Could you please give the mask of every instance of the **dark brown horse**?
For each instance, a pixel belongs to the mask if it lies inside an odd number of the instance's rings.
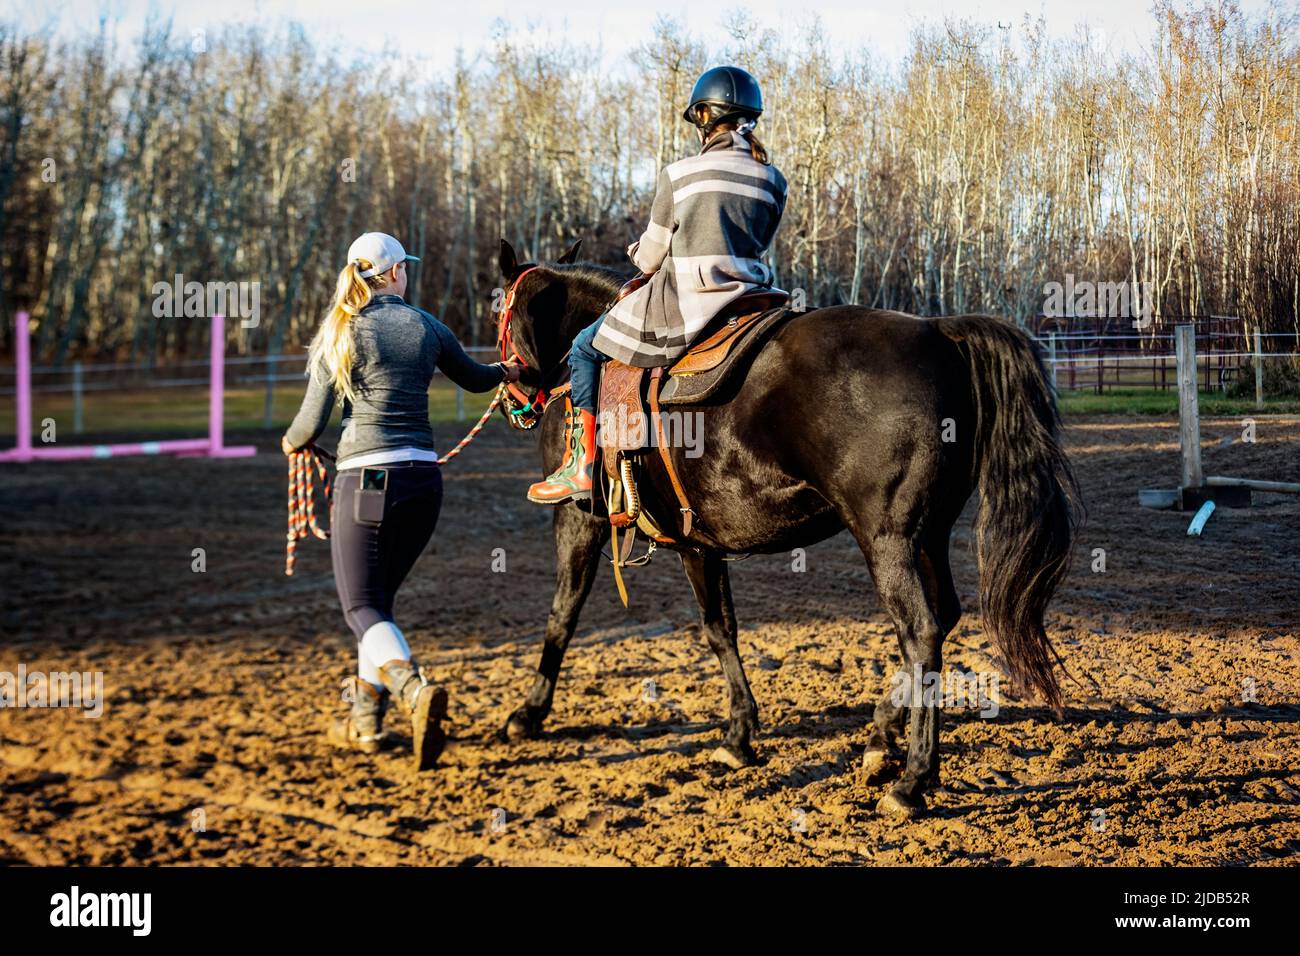
[[[703,413],[703,456],[691,457],[674,448],[674,462],[698,518],[679,553],[700,608],[704,633],[722,665],[729,687],[730,718],[716,758],[734,767],[753,763],[759,713],[737,653],[737,629],[725,555],[781,552],[819,542],[847,528],[861,548],[882,604],[895,626],[906,674],[940,674],[943,642],[962,614],[949,566],[950,531],[974,489],[981,491],[975,530],[983,617],[1016,688],[1036,692],[1059,713],[1061,697],[1053,666],[1058,660],[1044,628],[1044,610],[1067,569],[1076,525],[1077,488],[1058,439],[1059,416],[1036,346],[1024,332],[1005,320],[986,316],[921,317],[841,305],[793,316],[766,344],[741,383],[722,401],[693,409]],[[607,268],[573,262],[576,246],[557,263],[530,268],[503,241],[500,266],[513,291],[508,342],[529,368],[522,379],[527,397],[554,388],[567,378],[566,354],[574,335],[608,309],[625,277]],[[555,512],[556,586],[537,679],[524,704],[511,715],[502,733],[512,739],[539,734],[551,707],[561,662],[599,566],[609,523],[567,503]],[[938,782],[941,701],[905,699],[887,691],[876,706],[863,763],[872,781],[902,773],[877,806],[880,813],[911,816],[924,809],[924,791]],[[641,480],[644,505],[671,536],[683,530],[676,500],[658,455],[648,455]],[[543,457],[538,475],[554,470],[563,455],[563,411],[558,401],[545,408],[540,421]],[[896,747],[907,731],[905,762]]]

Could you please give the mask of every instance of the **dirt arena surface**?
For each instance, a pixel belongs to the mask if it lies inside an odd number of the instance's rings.
[[[510,433],[499,420],[445,472],[447,497],[438,534],[399,598],[398,615],[419,657],[452,692],[453,740],[437,772],[414,776],[404,745],[372,757],[331,749],[323,729],[342,708],[338,683],[353,670],[323,542],[303,544],[295,578],[283,577],[284,463],[268,434],[229,436],[258,442],[265,453],[246,461],[129,460],[3,467],[0,471],[0,671],[102,670],[107,708],[97,721],[70,710],[0,710],[0,863],[62,864],[1064,864],[1294,864],[1300,836],[1300,499],[1259,494],[1252,510],[1218,510],[1200,540],[1186,537],[1187,515],[1138,509],[1137,488],[1175,485],[1178,435],[1173,420],[1095,418],[1071,422],[1066,436],[1091,515],[1048,625],[1074,675],[1065,720],[1005,692],[995,719],[949,709],[943,733],[943,788],[930,796],[930,816],[904,825],[876,817],[873,807],[884,788],[864,785],[858,765],[873,705],[898,664],[894,640],[854,542],[845,534],[808,550],[806,572],[794,573],[789,555],[757,556],[733,566],[743,657],[761,711],[760,766],[731,772],[709,763],[726,707],[720,668],[697,630],[695,606],[675,555],[664,553],[629,577],[633,609],[620,608],[609,569],[603,571],[570,650],[545,739],[507,746],[493,736],[530,686],[552,588],[548,514],[522,497],[538,473],[535,440]],[[1259,417],[1255,444],[1242,444],[1240,420],[1203,420],[1206,472],[1295,481],[1300,472],[1300,418]],[[987,672],[992,652],[977,615],[969,510],[954,536],[954,570],[967,614],[946,645],[948,667]],[[206,550],[206,573],[191,571],[193,548]],[[507,572],[492,573],[493,549],[504,548]],[[1094,549],[1105,549],[1105,573],[1093,571]],[[1245,682],[1254,681],[1256,702],[1242,701]],[[437,429],[446,446],[458,428]]]

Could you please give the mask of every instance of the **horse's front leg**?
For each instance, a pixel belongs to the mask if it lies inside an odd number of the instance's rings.
[[[584,513],[571,503],[557,507],[553,528],[556,557],[556,587],[546,629],[538,676],[524,704],[510,715],[501,733],[505,740],[516,740],[540,735],[543,722],[550,712],[555,689],[565,652],[573,636],[580,611],[590,591],[600,563],[602,545],[608,534],[608,522]]]
[[[722,665],[729,689],[729,720],[723,743],[713,754],[714,759],[736,769],[758,762],[750,740],[759,731],[758,710],[744,671],[737,647],[737,629],[727,567],[720,554],[712,553],[683,552],[682,558],[683,565],[701,610],[701,622],[707,639]]]

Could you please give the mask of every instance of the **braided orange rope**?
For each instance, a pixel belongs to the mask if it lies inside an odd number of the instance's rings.
[[[477,436],[501,402],[506,390],[506,386],[504,382],[497,390],[492,400],[479,420],[460,442],[448,453],[438,459],[438,464],[442,465],[459,455],[462,450]]]
[[[331,486],[325,461],[334,459],[333,455],[314,445],[309,445],[288,455],[288,526],[285,574],[293,576],[297,541],[307,538],[309,533],[322,540],[328,539],[329,533],[320,528],[315,515],[315,498],[313,469],[322,481],[325,502],[330,502]],[[438,464],[443,465],[457,456],[481,431],[502,400],[506,387],[501,384],[488,407],[474,426],[452,450],[438,459]]]
[[[328,502],[331,495],[331,485],[324,459],[333,457],[322,449],[309,445],[288,455],[289,492],[288,497],[288,523],[286,565],[285,572],[287,576],[293,576],[297,541],[306,538],[309,532],[322,540],[328,539],[328,533],[320,528],[315,515],[314,470],[322,480],[324,500]]]

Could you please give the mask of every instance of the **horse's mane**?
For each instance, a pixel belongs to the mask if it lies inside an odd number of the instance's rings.
[[[617,291],[628,278],[625,274],[613,268],[595,263],[585,261],[571,264],[548,264],[545,268],[563,274],[570,282],[571,288],[576,286],[579,291],[586,292],[598,299],[605,299]]]
[[[576,263],[546,263],[537,267],[539,274],[561,282],[567,288],[567,301],[563,315],[556,316],[560,321],[555,324],[548,323],[540,330],[533,330],[543,341],[537,341],[536,345],[543,350],[540,360],[551,362],[558,361],[561,367],[573,339],[580,330],[610,308],[627,276],[611,267],[585,261]],[[552,348],[558,355],[548,355]]]

